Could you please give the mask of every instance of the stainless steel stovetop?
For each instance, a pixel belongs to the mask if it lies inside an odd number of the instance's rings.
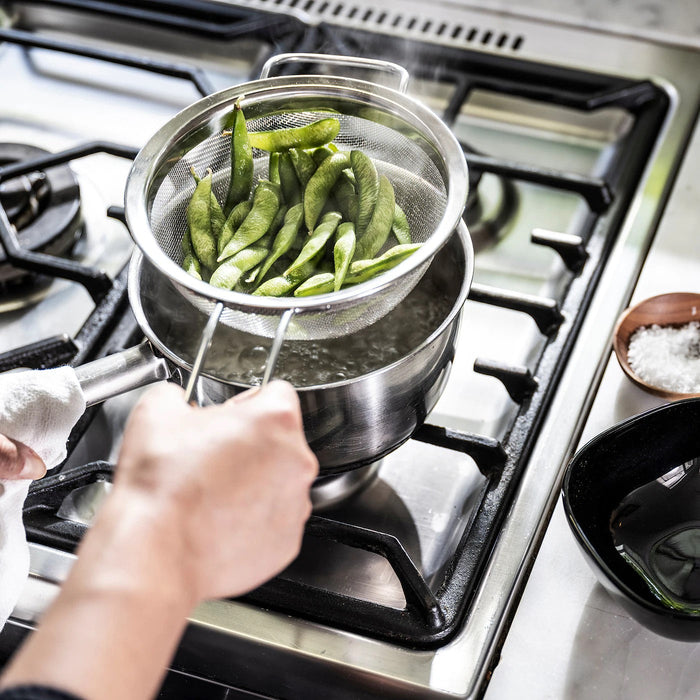
[[[7,6],[6,25],[16,31],[0,49],[5,98],[0,109],[0,142],[24,142],[55,152],[91,141],[111,141],[136,150],[168,118],[207,91],[246,81],[271,51],[311,49],[382,52],[415,72],[408,91],[444,116],[471,154],[467,159],[480,174],[478,203],[471,199],[467,217],[477,250],[474,291],[464,309],[457,353],[445,391],[421,433],[387,457],[356,494],[322,510],[320,516],[396,536],[434,597],[444,593],[457,549],[470,538],[481,509],[497,492],[494,468],[481,460],[484,453],[508,473],[506,500],[478,555],[479,578],[449,632],[413,642],[288,611],[266,599],[209,602],[195,610],[173,665],[172,685],[212,681],[180,697],[233,697],[233,689],[277,697],[473,697],[482,692],[553,506],[563,466],[575,445],[606,359],[612,325],[628,298],[661,215],[700,106],[700,55],[687,50],[466,10],[457,4],[385,3],[380,9],[367,3],[251,0],[239,3],[197,3],[179,28],[164,26],[165,2],[122,4],[120,11],[142,14],[138,22],[101,13],[85,2],[18,2]],[[399,613],[406,607],[405,586],[387,557],[314,539],[284,579]],[[132,249],[125,227],[104,211],[121,202],[129,160],[102,153],[70,161],[80,183],[85,235],[73,255],[82,263],[98,266],[116,280]],[[0,301],[0,351],[5,351],[59,334],[78,335],[96,303],[80,284],[58,281],[30,292],[12,287]],[[32,576],[4,636],[8,647],[36,623],[69,569],[74,555],[57,547],[32,543]],[[97,460],[114,461],[123,424],[136,397],[134,393],[111,400],[95,414],[63,469],[70,470]],[[55,50],[67,42],[173,67],[192,66],[194,78],[162,74]],[[451,50],[430,67],[415,59],[415,46],[435,46]],[[247,7],[245,34],[215,11]],[[593,89],[599,77],[602,84],[635,86],[616,101]],[[507,95],[493,90],[487,79],[492,69],[511,77]],[[56,43],[44,48],[22,48],[19,30]],[[517,87],[531,70],[543,77],[534,92]],[[276,25],[261,38],[251,27],[263,17]],[[101,476],[85,498],[99,500],[106,490]],[[589,82],[593,107],[574,102]],[[547,175],[566,173],[565,186],[553,186]],[[649,84],[661,106],[646,109]],[[329,484],[322,497],[333,500],[337,485]],[[547,389],[537,385],[539,376],[548,378]],[[624,170],[638,158],[633,175]]]

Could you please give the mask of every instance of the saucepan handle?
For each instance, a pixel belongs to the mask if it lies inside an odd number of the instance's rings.
[[[404,67],[389,61],[358,57],[352,57],[340,55],[332,55],[309,53],[284,53],[273,56],[267,60],[261,70],[260,79],[268,78],[273,68],[286,63],[304,63],[325,64],[341,66],[348,66],[366,69],[372,69],[392,73],[398,79],[398,92],[405,93],[408,85],[409,73]]]
[[[173,375],[166,360],[156,355],[150,343],[146,341],[139,345],[85,364],[75,369],[80,384],[88,407],[102,402],[110,398],[161,380],[168,379]]]

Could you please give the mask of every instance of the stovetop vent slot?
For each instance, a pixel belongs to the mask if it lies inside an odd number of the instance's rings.
[[[395,34],[401,36],[410,36],[430,41],[436,40],[462,46],[471,44],[498,50],[513,52],[520,51],[524,42],[524,37],[494,30],[487,27],[466,26],[460,22],[448,20],[436,24],[433,18],[409,11],[403,6],[399,9],[378,8],[355,2],[332,2],[322,0],[250,0],[249,5],[264,8],[274,5],[275,11],[282,11],[286,8],[296,13],[300,11],[320,20],[357,27],[367,30]]]

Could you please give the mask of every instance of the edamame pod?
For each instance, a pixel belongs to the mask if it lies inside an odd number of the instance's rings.
[[[263,245],[254,245],[246,248],[229,258],[216,268],[208,282],[213,286],[225,289],[233,289],[241,278],[243,274],[257,265],[264,260],[268,253],[267,247]]]
[[[419,248],[420,244],[395,246],[378,258],[358,261],[352,263],[345,278],[344,285],[357,284],[368,280],[394,267],[407,258]],[[296,288],[294,296],[308,296],[320,294],[326,294],[334,291],[335,283],[335,276],[330,273],[320,273],[310,277]]]
[[[289,251],[300,229],[303,219],[303,206],[299,203],[289,208],[285,216],[283,225],[277,234],[272,245],[272,248],[256,276],[256,282],[261,283],[271,266],[282,256]]]
[[[202,280],[201,267],[199,261],[193,253],[190,253],[185,256],[182,267],[189,274],[197,279]]]
[[[358,240],[354,256],[355,260],[361,260],[373,258],[379,251],[386,241],[391,231],[394,218],[395,202],[393,187],[388,179],[382,175],[379,181],[379,190],[375,207],[369,224],[365,232]]]
[[[337,228],[342,218],[340,212],[330,212],[324,215],[319,225],[314,230],[312,234],[305,242],[302,249],[297,257],[284,274],[289,275],[323,252],[324,247]]]
[[[420,248],[420,244],[411,244],[407,245],[398,245],[391,248],[377,258],[356,261],[351,264],[345,279],[345,284],[357,284],[368,280],[394,267],[404,260]]]
[[[411,238],[408,220],[405,213],[399,205],[395,203],[394,216],[392,224],[392,232],[394,236],[399,244],[411,244]]]
[[[211,205],[212,201],[211,191],[212,179],[212,171],[208,170],[206,176],[200,179],[190,200],[186,213],[192,247],[199,261],[207,267],[215,267],[217,246],[216,239],[212,229]]]
[[[371,158],[361,151],[354,149],[351,153],[352,170],[355,177],[358,198],[357,209],[357,215],[355,221],[357,235],[362,236],[367,228],[374,212],[379,190],[379,177],[375,166]]]
[[[284,296],[290,293],[305,280],[312,276],[316,269],[316,260],[314,259],[307,262],[293,272],[292,273],[272,278],[261,285],[253,292],[253,295],[262,296],[272,296],[277,297]]]
[[[211,226],[212,233],[217,241],[217,244],[226,219],[224,212],[216,196],[212,190],[210,195],[211,199],[210,204]]]
[[[234,235],[236,230],[251,211],[252,203],[247,200],[238,204],[232,209],[223,226],[217,242],[218,253],[221,254],[226,246]]]
[[[193,254],[193,250],[191,242],[190,232],[188,228],[185,233],[181,242],[181,248],[184,260],[188,255]]]
[[[278,166],[280,183],[285,202],[289,205],[294,205],[302,200],[301,186],[292,162],[290,154],[286,152],[279,153],[279,161]]]
[[[289,154],[296,173],[303,190],[316,169],[316,164],[310,153],[302,149],[290,149]]]
[[[333,252],[334,258],[334,267],[335,271],[334,280],[334,291],[340,291],[354,254],[356,243],[355,228],[352,222],[344,222],[338,228]]]
[[[357,197],[354,185],[349,175],[353,172],[347,169],[342,171],[334,188],[332,193],[337,203],[338,209],[342,214],[345,221],[355,221],[357,214]]]
[[[250,195],[253,181],[253,173],[254,167],[252,149],[246,124],[246,120],[240,105],[240,101],[237,101],[234,107],[233,118],[233,126],[231,134],[231,173],[228,193],[226,199],[225,208],[228,213],[240,202],[248,199]]]
[[[253,147],[268,151],[281,151],[293,148],[312,148],[329,143],[337,136],[340,130],[340,122],[335,118],[326,118],[304,126],[263,132],[253,132],[249,134],[250,142]]]
[[[269,157],[268,174],[268,178],[270,181],[279,185],[280,183],[279,162],[280,156],[279,152],[272,152]]]
[[[331,144],[314,149],[311,153],[313,159],[317,167],[325,160],[329,157],[333,155],[338,152],[338,149]]]
[[[324,207],[332,189],[341,173],[350,163],[350,154],[346,152],[338,152],[325,159],[318,167],[306,186],[303,199],[304,206],[305,222],[309,231],[313,231],[319,216]]]
[[[329,293],[334,290],[335,275],[332,273],[320,273],[312,276],[305,281],[295,289],[294,296],[309,296]]]
[[[220,262],[244,249],[265,235],[269,229],[279,208],[279,187],[268,181],[262,180],[256,187],[251,210],[226,246],[218,257],[218,261]]]

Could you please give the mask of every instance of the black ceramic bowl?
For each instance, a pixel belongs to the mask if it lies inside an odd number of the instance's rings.
[[[637,534],[648,535],[649,547],[641,547],[653,562],[649,571],[669,570],[669,561],[674,573],[666,581],[678,581],[677,571],[682,571],[682,585],[685,592],[691,591],[691,609],[700,610],[700,600],[695,601],[700,583],[700,559],[697,546],[700,524],[700,399],[694,398],[676,402],[651,410],[611,428],[590,441],[575,455],[566,470],[562,493],[567,518],[577,542],[598,578],[611,595],[639,622],[660,635],[683,641],[700,641],[700,612],[694,613],[687,609],[675,609],[662,602],[644,578],[619,553],[620,531],[612,529],[624,522],[634,522]],[[672,546],[678,532],[690,533],[690,551],[686,544],[680,570]],[[629,494],[645,494],[642,505],[632,503]],[[687,528],[689,521],[695,521],[695,527]],[[684,606],[689,598],[681,598]]]

